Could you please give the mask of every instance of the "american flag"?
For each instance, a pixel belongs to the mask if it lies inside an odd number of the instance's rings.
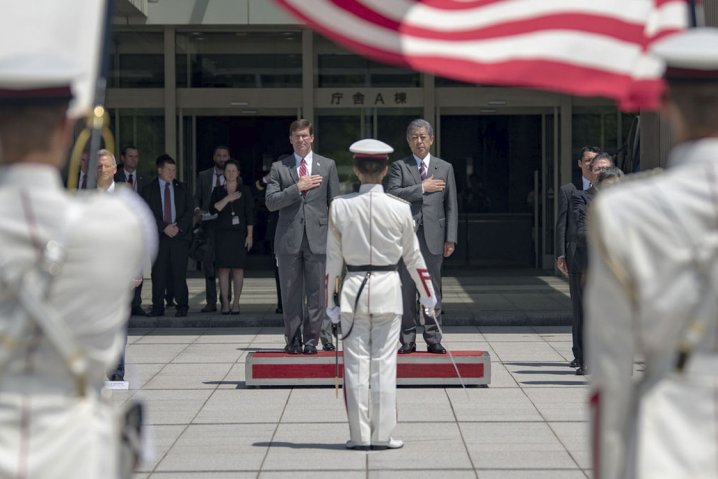
[[[275,0],[312,28],[341,45],[370,58],[466,82],[534,88],[582,96],[599,96],[615,99],[624,110],[657,107],[663,87],[661,77],[663,65],[646,53],[651,42],[688,26],[687,0]]]

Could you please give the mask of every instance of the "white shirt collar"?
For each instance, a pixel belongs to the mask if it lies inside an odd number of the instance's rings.
[[[431,153],[427,153],[427,155],[422,159],[417,156],[413,153],[412,155],[415,160],[417,164],[418,167],[420,165],[419,164],[423,162],[426,169],[427,168],[428,169],[429,164],[431,155],[429,154]]]
[[[105,191],[108,192],[114,192],[115,190],[115,182],[113,181],[108,187]],[[100,188],[98,187],[98,189],[102,189]]]
[[[311,175],[312,171],[313,159],[313,152],[311,149],[304,159],[306,160],[307,175]],[[294,157],[296,166],[298,169],[303,158],[296,153],[294,153]]]
[[[359,189],[359,193],[364,193],[369,191],[374,192],[383,193],[384,191],[382,184],[362,184]]]

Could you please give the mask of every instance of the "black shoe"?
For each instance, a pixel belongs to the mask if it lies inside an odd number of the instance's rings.
[[[164,310],[161,310],[153,309],[149,312],[148,316],[153,317],[159,317],[164,316],[165,313]]]
[[[138,316],[145,317],[148,315],[146,311],[140,307],[138,306],[134,306],[136,307],[132,307],[131,314],[133,316]]]
[[[310,344],[306,344],[304,347],[303,353],[306,354],[311,355],[316,354],[318,353],[317,349],[314,345]]]
[[[200,311],[200,312],[205,313],[211,312],[215,312],[217,311],[217,307],[216,303],[207,303]]]
[[[413,342],[410,343],[402,344],[398,351],[399,354],[408,354],[416,351],[416,344]]]
[[[574,368],[575,368],[579,367],[579,363],[577,359],[573,359],[569,364],[569,367]]]
[[[328,344],[324,344],[322,349],[325,351],[334,351],[336,350],[335,346],[331,343],[326,343]]]
[[[120,381],[120,382],[124,381],[124,376],[116,373],[113,373],[109,379],[111,381]]]
[[[302,352],[302,346],[301,342],[297,338],[290,343],[285,346],[284,351],[289,354],[301,354]]]
[[[438,354],[446,354],[447,350],[439,343],[434,343],[436,344],[428,344],[427,346],[427,350],[429,353]]]
[[[579,366],[576,370],[576,375],[583,376],[589,374],[588,368],[585,366]]]
[[[278,314],[283,314],[283,308],[278,306],[275,310],[275,313]]]
[[[179,308],[176,310],[175,317],[186,317],[188,313],[188,312],[187,308]]]
[[[166,304],[166,308],[175,308],[177,307],[177,303],[172,299],[171,300],[167,300]]]

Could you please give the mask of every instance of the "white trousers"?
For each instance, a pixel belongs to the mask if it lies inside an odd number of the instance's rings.
[[[367,316],[362,314],[354,316],[354,327],[344,344],[344,390],[351,440],[357,445],[386,444],[390,439],[397,422],[396,401],[396,385],[397,351],[402,315],[386,314]],[[342,317],[342,331],[348,332],[351,325],[352,317]]]

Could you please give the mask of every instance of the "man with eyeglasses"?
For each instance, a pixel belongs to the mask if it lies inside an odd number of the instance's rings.
[[[312,152],[314,136],[312,123],[304,118],[291,123],[289,140],[294,150],[292,154],[273,163],[265,195],[268,211],[280,211],[275,234],[275,252],[280,276],[286,346],[285,351],[291,354],[316,354],[320,337],[325,351],[334,350],[331,333],[331,324],[325,313],[324,284],[329,204],[339,193],[339,183],[335,161]]]

